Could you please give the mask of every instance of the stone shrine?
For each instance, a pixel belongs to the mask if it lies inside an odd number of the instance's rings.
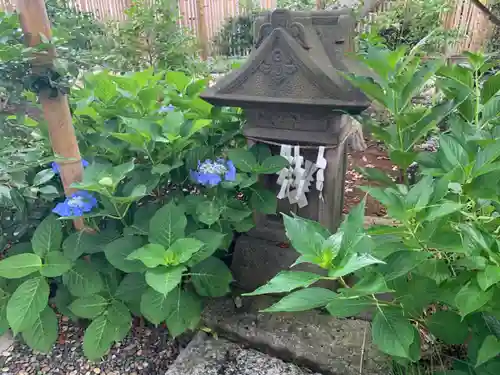
[[[342,214],[348,140],[352,132],[350,115],[360,113],[369,106],[369,100],[344,78],[345,74],[363,72],[355,60],[348,57],[353,48],[352,39],[355,23],[351,9],[341,9],[330,11],[296,12],[278,9],[264,14],[256,20],[254,27],[255,37],[255,46],[247,61],[239,68],[221,79],[200,96],[214,105],[242,107],[245,111],[247,121],[243,132],[250,142],[270,143],[273,154],[283,154],[283,150],[295,150],[295,161],[299,156],[316,174],[316,186],[306,187],[302,204],[296,202],[292,196],[279,200],[277,215],[266,215],[256,214],[256,228],[238,239],[233,260],[233,271],[236,279],[242,288],[251,290],[261,285],[292,264],[298,256],[294,250],[277,246],[286,239],[280,212],[287,213],[293,212],[302,217],[318,221],[333,232],[338,228]],[[266,175],[263,183],[268,187],[276,190],[278,197],[283,184],[283,177],[276,175]]]

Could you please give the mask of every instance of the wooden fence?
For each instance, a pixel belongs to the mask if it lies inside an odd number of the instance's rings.
[[[244,13],[248,8],[247,4],[252,2],[247,0],[178,0],[181,24],[191,29],[198,35],[202,35],[204,40],[200,41],[209,46],[210,42],[227,19]],[[451,0],[454,4],[453,9],[442,18],[446,28],[460,30],[461,39],[454,46],[450,46],[448,53],[459,53],[463,51],[479,51],[485,48],[486,43],[493,31],[493,25],[470,0]],[[123,20],[127,17],[124,12],[131,4],[133,0],[68,0],[69,4],[83,11],[92,12],[100,20]],[[277,0],[258,0],[254,2],[262,9],[275,9]],[[13,11],[15,0],[0,0],[0,8]],[[392,4],[388,0],[379,11],[383,11]],[[371,13],[365,21],[365,25],[377,15]],[[358,31],[366,30],[366,26],[360,25]],[[201,9],[203,22],[199,22],[200,16],[200,7]]]

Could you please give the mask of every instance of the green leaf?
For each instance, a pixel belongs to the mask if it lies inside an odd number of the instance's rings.
[[[31,253],[22,254],[10,256],[0,261],[0,277],[9,278],[7,279],[21,278],[40,270],[42,266],[42,261],[38,255]]]
[[[173,308],[168,304],[171,302],[168,297],[168,295],[165,295],[154,290],[155,289],[148,288],[142,295],[140,305],[140,309],[145,318],[155,325],[159,324],[167,318],[169,311]]]
[[[106,258],[114,267],[126,273],[141,272],[146,270],[146,266],[141,262],[137,260],[128,260],[127,257],[135,250],[143,246],[144,241],[141,237],[135,236],[125,236],[127,237],[122,237],[106,245],[104,251]]]
[[[176,287],[180,284],[183,274],[187,269],[183,266],[179,266],[175,267],[159,267],[155,269],[149,270],[146,273],[146,280],[147,284],[160,293],[166,295]]]
[[[191,81],[191,78],[184,73],[180,71],[168,71],[166,74],[166,80],[168,83],[173,85],[178,91],[182,93],[186,88]]]
[[[400,251],[390,254],[385,260],[387,264],[381,268],[383,272],[386,280],[389,281],[395,279],[408,273],[419,266],[422,263],[429,257],[428,253],[421,251]]]
[[[205,259],[211,256],[215,253],[217,249],[221,247],[226,234],[218,232],[208,229],[202,229],[194,232],[193,236],[202,242],[204,244],[200,250],[193,254],[188,263],[190,267],[195,265],[199,263]]]
[[[448,265],[445,260],[441,259],[428,259],[420,264],[414,272],[418,274],[429,278],[433,280],[438,284],[440,284],[450,278],[450,271]]]
[[[453,166],[460,166],[463,170],[469,162],[469,159],[466,150],[452,137],[447,135],[441,134],[439,144],[442,151],[445,157],[449,164]]]
[[[44,184],[52,179],[55,175],[54,171],[51,168],[42,170],[36,174],[33,180],[33,186],[39,186]]]
[[[472,171],[473,176],[476,177],[489,172],[491,168],[494,170],[499,167],[496,165],[492,165],[500,156],[500,140],[488,145],[483,149],[478,152],[475,158],[475,162]]]
[[[209,201],[198,204],[196,212],[198,220],[205,224],[210,226],[214,224],[219,220],[222,213],[223,208],[215,201]]]
[[[58,312],[69,318],[74,321],[79,320],[71,311],[68,307],[72,301],[72,296],[68,290],[63,284],[59,284],[57,288],[56,295],[53,300],[56,306]]]
[[[43,277],[28,279],[18,287],[12,295],[7,305],[7,318],[14,335],[27,329],[33,326],[39,317],[39,313],[43,311],[47,307],[49,295],[49,286]]]
[[[349,288],[343,288],[338,290],[343,296],[352,297],[357,297],[375,294],[388,293],[393,291],[387,286],[385,278],[381,274],[373,272],[374,273],[368,273],[356,283],[353,287]]]
[[[73,261],[77,259],[84,254],[94,254],[99,252],[103,252],[106,245],[119,236],[118,232],[111,230],[104,230],[98,233],[89,233],[85,231],[81,231],[73,233],[65,239],[62,245],[64,255],[69,259]]]
[[[139,260],[143,262],[148,268],[154,268],[160,265],[167,265],[165,260],[166,256],[166,249],[162,245],[154,244],[146,244],[146,245],[134,251],[129,255],[127,256],[126,260]]]
[[[52,309],[47,305],[37,316],[33,324],[28,328],[22,332],[23,339],[31,349],[45,353],[49,353],[51,350],[53,345],[56,341],[58,336],[58,320],[56,315]]]
[[[116,333],[116,326],[109,321],[106,316],[102,315],[91,322],[85,332],[83,343],[83,349],[86,357],[91,360],[98,360],[107,353],[113,344]]]
[[[250,203],[252,208],[258,212],[265,214],[276,214],[277,206],[277,199],[275,194],[273,191],[260,189],[252,189],[252,193],[250,199]]]
[[[259,163],[263,163],[266,159],[272,156],[271,150],[270,149],[268,145],[261,143],[254,143],[250,148],[250,152],[252,152],[256,158]]]
[[[279,155],[274,155],[276,156],[271,156],[265,159],[259,167],[253,172],[261,174],[272,174],[276,173],[289,166],[288,160],[283,157]]]
[[[490,360],[496,357],[500,354],[500,342],[494,335],[488,335],[484,340],[479,349],[477,356],[477,360],[475,366],[476,368]]]
[[[448,215],[460,210],[464,206],[461,204],[449,201],[441,202],[437,206],[430,207],[424,220],[424,221],[429,222],[433,221],[437,219]]]
[[[179,238],[184,237],[185,230],[187,223],[187,219],[184,213],[183,209],[171,202],[159,209],[151,219],[149,230],[149,242],[162,245],[167,249]]]
[[[414,340],[414,336],[413,327],[408,320],[398,314],[387,313],[384,311],[378,310],[374,317],[372,325],[372,341],[381,351],[392,356],[410,359],[410,347]]]
[[[234,149],[228,151],[228,157],[234,164],[239,171],[250,173],[255,171],[259,168],[259,164],[256,159],[252,152],[241,149]]]
[[[62,252],[58,251],[54,251],[48,253],[45,258],[44,264],[41,269],[40,272],[43,276],[48,277],[57,277],[62,275],[71,269],[72,265],[72,262],[64,256]]]
[[[252,216],[250,216],[238,222],[232,222],[231,225],[237,233],[245,233],[247,232],[255,226],[255,224],[254,220]]]
[[[310,272],[294,271],[282,271],[264,285],[252,292],[243,294],[245,296],[260,295],[264,294],[289,292],[298,288],[306,288],[313,284],[321,279],[321,276]]]
[[[200,250],[204,246],[203,242],[193,238],[181,238],[176,240],[167,251],[173,255],[174,263],[175,265],[188,262],[194,254]]]
[[[470,282],[460,289],[455,298],[455,304],[461,315],[463,317],[473,312],[478,310],[491,300],[493,293],[493,289],[486,291],[481,290],[477,284],[473,282]]]
[[[355,169],[369,180],[371,181],[375,181],[383,184],[383,185],[395,187],[396,183],[384,172],[378,169],[374,168],[370,168],[356,167]]]
[[[334,292],[328,289],[312,287],[311,288],[303,289],[293,292],[263,311],[264,312],[290,312],[311,310],[317,308],[324,307],[334,300],[338,295]]]
[[[433,335],[447,344],[452,345],[460,345],[464,343],[468,336],[469,332],[466,324],[464,323],[459,315],[451,311],[438,311],[428,318],[426,323],[428,328]]]
[[[342,238],[340,250],[336,257],[337,262],[343,261],[345,257],[348,253],[357,252],[361,250],[366,251],[366,248],[358,249],[358,245],[366,242],[366,237],[364,234],[364,216],[366,200],[364,198],[361,203],[352,208],[349,213],[340,226],[340,231],[342,234]]]
[[[168,294],[166,303],[169,307],[166,323],[170,334],[175,338],[186,331],[195,329],[199,323],[201,318],[202,308],[203,308],[201,299],[193,292],[188,290],[181,290],[180,288],[176,288]]]
[[[63,275],[63,281],[72,295],[78,297],[86,297],[100,292],[104,287],[102,279],[97,270],[88,262],[84,260],[77,260],[73,269]]]
[[[213,297],[220,297],[224,296],[230,292],[230,284],[233,280],[231,272],[223,261],[214,257],[210,257],[191,268],[191,280],[196,291],[200,296]]]
[[[333,316],[341,318],[357,316],[362,312],[365,311],[374,305],[374,301],[367,298],[341,298],[339,297],[330,302],[326,307],[327,311]]]
[[[141,273],[129,273],[123,278],[115,292],[115,298],[125,302],[129,302],[134,301],[139,299],[138,297],[148,288],[147,284],[145,280],[145,275]]]
[[[329,277],[341,277],[349,274],[371,265],[376,264],[385,264],[385,262],[375,258],[368,254],[354,254],[349,257],[345,259],[347,260],[337,267],[330,269],[329,273]]]
[[[329,233],[325,232],[320,226],[320,224],[298,217],[293,217],[283,214],[283,218],[287,237],[291,242],[291,244],[296,251],[303,255],[310,256],[319,256],[324,243]]]
[[[478,284],[483,291],[487,290],[490,287],[500,282],[500,266],[487,265],[484,270],[477,273],[477,280]]]
[[[48,252],[53,251],[58,251],[61,249],[62,237],[63,236],[61,223],[54,215],[50,215],[41,222],[38,226],[33,235],[31,242],[34,253],[35,253],[41,257],[44,257]]]
[[[500,73],[496,72],[498,73],[490,77],[484,82],[483,87],[481,91],[482,103],[484,104],[486,103],[497,94],[500,90]]]
[[[425,176],[416,184],[412,187],[406,196],[405,202],[407,207],[414,210],[414,211],[418,212],[425,208],[429,202],[433,191],[433,183],[432,185],[433,177],[431,176]]]
[[[99,295],[91,295],[91,296],[79,298],[72,302],[69,306],[69,308],[76,316],[87,319],[91,319],[95,318],[103,313],[106,309],[109,303],[105,298]]]
[[[107,318],[110,322],[116,326],[128,325],[131,321],[131,317],[130,312],[127,306],[123,303],[119,301],[115,300],[111,302],[111,303],[107,311]]]

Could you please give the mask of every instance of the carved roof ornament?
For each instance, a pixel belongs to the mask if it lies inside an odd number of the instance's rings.
[[[289,33],[305,50],[310,48],[306,42],[305,35],[305,31],[304,27],[301,23],[297,22],[292,22],[291,17],[290,11],[283,9],[277,9],[271,14],[270,21],[265,23],[260,26],[259,33],[255,43],[255,48],[257,48],[262,44],[263,40],[269,36],[274,29],[280,28]]]

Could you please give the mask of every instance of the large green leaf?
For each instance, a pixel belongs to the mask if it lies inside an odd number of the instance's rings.
[[[452,137],[447,135],[442,134],[440,137],[440,143],[439,141],[440,148],[449,164],[453,166],[459,166],[460,168],[465,170],[466,167],[469,162],[469,159],[466,151],[458,141]]]
[[[259,168],[259,164],[251,151],[240,149],[234,149],[228,151],[228,155],[229,159],[233,162],[237,169],[243,172],[247,172],[247,173],[255,171]]]
[[[293,217],[283,214],[284,223],[287,237],[291,242],[291,244],[296,251],[303,255],[315,256],[319,255],[326,237],[325,236],[325,232],[318,230],[318,227],[310,221],[297,217]]]
[[[142,294],[148,287],[143,273],[130,273],[125,276],[120,283],[115,293],[115,298],[127,302],[135,301],[139,300]]]
[[[224,208],[216,201],[208,201],[206,202],[202,202],[197,206],[196,213],[198,220],[207,225],[210,226],[219,221],[221,215]]]
[[[50,353],[52,346],[56,341],[58,336],[58,320],[56,315],[52,309],[48,306],[37,315],[37,317],[33,324],[22,332],[23,339],[30,348],[45,353]]]
[[[181,283],[182,278],[183,274],[187,269],[183,266],[178,266],[174,267],[160,267],[146,271],[146,280],[147,284],[160,293],[166,295]]]
[[[484,83],[483,87],[481,91],[482,103],[485,104],[500,91],[500,72],[496,72],[498,73],[488,78]]]
[[[75,232],[65,239],[62,245],[64,254],[69,260],[75,260],[84,254],[92,254],[104,251],[105,246],[120,235],[115,231],[111,230],[104,230],[98,233],[91,233],[84,231]]]
[[[343,261],[347,254],[361,251],[366,252],[368,248],[359,249],[358,245],[365,242],[366,238],[364,234],[364,216],[366,200],[364,198],[361,203],[352,208],[347,216],[341,224],[340,231],[342,234],[342,239],[339,253],[337,255],[335,260],[338,262]]]
[[[41,257],[44,257],[48,252],[53,251],[59,251],[61,247],[62,239],[63,235],[62,230],[62,224],[54,215],[50,215],[42,221],[38,226],[34,233],[31,241],[33,250],[35,253]]]
[[[475,367],[479,367],[479,366],[496,357],[500,354],[500,342],[494,335],[488,335],[484,340],[480,347],[477,355],[477,359]]]
[[[478,284],[482,290],[486,290],[493,285],[500,283],[500,267],[492,265],[487,265],[485,269],[477,273],[477,280]]]
[[[280,293],[289,292],[295,289],[308,287],[321,279],[321,276],[314,273],[298,271],[282,271],[269,281],[269,282],[250,293],[246,293],[242,295],[248,296],[275,293]]]
[[[414,334],[413,327],[407,319],[398,314],[387,313],[386,311],[379,310],[374,317],[372,325],[372,339],[375,345],[383,352],[390,355],[402,358],[406,358],[410,359],[410,347],[414,340]]]
[[[462,320],[459,315],[451,311],[438,311],[427,319],[427,326],[432,334],[449,345],[460,345],[464,343],[469,333],[467,326]]]
[[[398,251],[390,255],[385,259],[386,265],[382,269],[385,275],[385,279],[388,281],[395,279],[408,273],[419,266],[422,263],[429,257],[428,253],[421,251]]]
[[[69,306],[69,308],[76,316],[87,319],[91,319],[95,318],[103,313],[106,309],[109,303],[107,299],[99,295],[91,295],[91,296],[79,298],[72,302]]]
[[[55,175],[54,171],[51,168],[42,170],[36,174],[33,180],[33,186],[37,186],[42,185],[51,180]]]
[[[189,266],[193,266],[207,258],[211,256],[215,253],[217,249],[221,247],[225,236],[227,236],[226,234],[209,229],[201,229],[193,233],[193,236],[204,244],[200,250],[193,254],[188,263]]]
[[[204,244],[199,240],[192,238],[181,238],[176,240],[168,250],[168,254],[169,252],[173,257],[173,261],[174,262],[170,263],[175,265],[188,262],[194,254],[202,248]]]
[[[46,254],[44,264],[40,271],[41,274],[46,277],[57,277],[62,275],[71,269],[73,263],[69,259],[65,257],[61,251],[53,251]]]
[[[180,288],[176,288],[168,294],[166,303],[169,308],[166,323],[170,334],[174,337],[176,337],[188,330],[192,330],[196,328],[200,321],[203,306],[202,301],[194,292],[187,290],[181,290]]]
[[[154,268],[160,265],[166,265],[166,249],[162,245],[154,244],[146,244],[146,245],[134,251],[126,257],[127,260],[139,260],[143,263],[149,268]]]
[[[134,251],[144,245],[144,241],[141,237],[135,236],[126,236],[113,241],[106,246],[104,252],[108,261],[116,268],[127,273],[140,272],[146,270],[146,266],[141,262],[137,260],[128,260],[127,257]]]
[[[224,262],[217,258],[213,257],[209,257],[191,268],[191,279],[194,287],[197,293],[202,296],[213,297],[222,297],[230,292],[230,284],[233,280],[231,272]]]
[[[85,356],[91,360],[98,360],[107,353],[113,344],[116,333],[116,326],[109,321],[106,316],[102,315],[93,321],[88,327],[85,332],[83,343],[83,348]]]
[[[42,266],[42,261],[38,255],[31,253],[26,253],[24,254],[14,255],[0,261],[0,277],[9,278],[7,279],[21,278],[40,270]]]
[[[99,273],[92,265],[92,264],[84,260],[77,260],[73,268],[65,274],[63,276],[63,281],[72,295],[78,297],[86,297],[100,292],[104,287],[102,278]]]
[[[342,318],[355,316],[365,311],[374,306],[374,301],[369,298],[362,298],[337,298],[331,301],[326,307],[327,311],[333,316]]]
[[[485,291],[481,290],[478,284],[474,282],[470,282],[462,287],[456,295],[455,300],[455,304],[459,311],[462,316],[463,317],[479,309],[491,300],[493,293],[492,289]]]
[[[432,207],[430,207],[424,220],[425,221],[430,222],[434,221],[439,218],[449,215],[460,210],[464,205],[459,203],[448,201],[440,202],[440,204]]]
[[[162,245],[167,249],[179,238],[184,237],[187,220],[183,210],[181,207],[177,206],[172,201],[158,210],[150,220],[149,235],[149,242]]]
[[[168,313],[173,308],[168,304],[172,302],[168,298],[168,296],[158,292],[152,288],[148,288],[142,295],[140,303],[140,310],[144,317],[152,323],[158,325],[168,317]]]
[[[266,312],[287,312],[304,311],[326,306],[335,299],[338,295],[334,292],[328,289],[312,287],[311,288],[303,289],[293,292],[263,311]]]
[[[40,313],[45,309],[48,303],[49,293],[49,286],[44,277],[36,277],[28,280],[21,284],[12,295],[7,305],[7,318],[12,331],[16,334],[25,330],[33,326],[38,318]]]
[[[265,174],[271,174],[276,173],[285,168],[289,166],[288,160],[283,157],[279,155],[275,155],[267,158],[257,168],[254,173]]]
[[[347,257],[345,262],[336,267],[331,268],[329,271],[329,277],[341,277],[349,274],[371,265],[376,264],[385,264],[385,262],[375,258],[368,254],[354,254]]]
[[[269,190],[259,189],[252,188],[252,193],[250,199],[250,203],[252,208],[258,212],[266,214],[272,214],[270,215],[276,214],[277,206],[277,199],[275,193]]]

